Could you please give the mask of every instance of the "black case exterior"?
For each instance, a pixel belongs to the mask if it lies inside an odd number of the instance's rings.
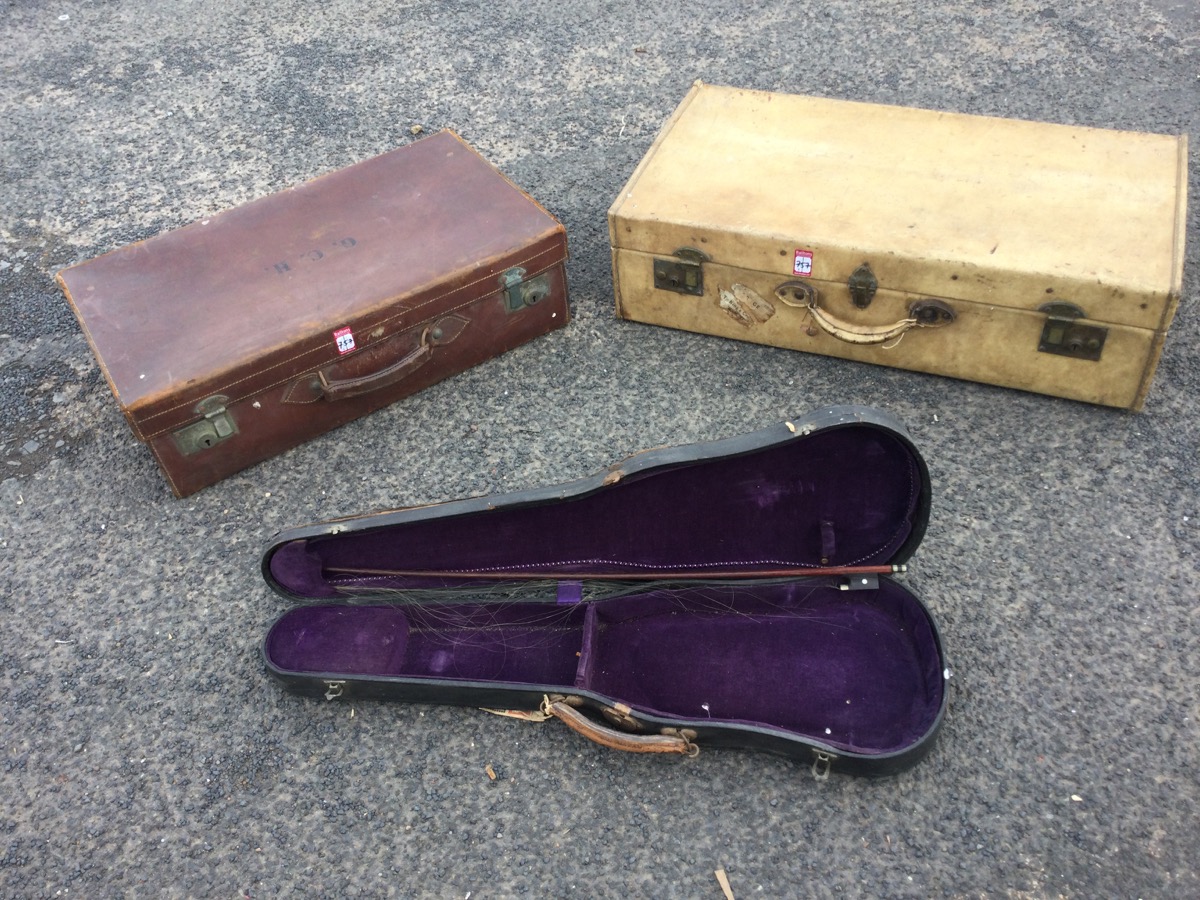
[[[496,511],[569,503],[608,490],[618,483],[653,476],[660,471],[744,456],[797,440],[848,427],[865,427],[888,434],[908,448],[919,471],[919,493],[908,534],[888,561],[901,570],[921,541],[929,519],[931,491],[928,470],[903,425],[887,413],[867,406],[829,407],[775,427],[719,441],[644,451],[592,476],[566,484],[328,521],[283,531],[271,539],[261,558],[262,575],[274,592],[303,605],[319,599],[281,583],[272,565],[277,553],[290,545],[363,533],[399,530],[422,523],[491,514]],[[269,649],[270,631],[262,646],[266,668],[288,691],[312,698],[397,701],[531,711],[540,708],[547,695],[569,695],[600,722],[600,713],[628,709],[622,698],[592,691],[569,683],[532,683],[288,670],[274,662]],[[718,722],[702,718],[669,716],[635,708],[631,717],[640,733],[690,729],[699,748],[736,748],[766,751],[813,764],[813,773],[822,776],[830,770],[855,775],[890,775],[912,766],[931,751],[944,720],[947,698],[944,685],[929,726],[904,747],[884,753],[860,753],[824,742],[818,735],[799,735],[786,729],[743,722]],[[941,678],[946,666],[942,640],[932,613],[918,597],[887,575],[879,575],[878,585],[904,598],[926,618]],[[371,603],[370,597],[347,597],[342,601],[351,604]]]
[[[615,708],[619,700],[564,685],[503,686],[485,682],[362,676],[349,678],[337,673],[301,673],[283,671],[267,660],[266,668],[290,692],[301,696],[331,700],[380,700],[469,707],[493,710],[538,710],[547,695],[564,694],[583,698],[600,722],[603,710]],[[701,720],[658,716],[640,712],[635,717],[644,733],[653,733],[665,728],[695,730],[694,743],[701,748],[737,749],[767,752],[812,765],[815,774],[827,771],[860,776],[885,776],[897,774],[917,764],[932,751],[945,716],[946,701],[945,694],[935,722],[916,743],[897,753],[869,755],[845,751],[814,740],[804,740],[784,731],[749,725],[713,725]]]

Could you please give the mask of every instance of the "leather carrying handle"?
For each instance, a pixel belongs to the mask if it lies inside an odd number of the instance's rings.
[[[398,383],[426,364],[431,358],[436,347],[450,342],[459,336],[469,323],[460,316],[452,315],[443,318],[422,329],[416,346],[398,360],[383,368],[368,374],[351,378],[334,379],[328,370],[319,370],[311,381],[311,389],[317,399],[336,401],[357,397]]]
[[[948,305],[936,300],[923,300],[914,302],[909,309],[909,316],[894,323],[875,326],[863,326],[848,322],[821,308],[817,291],[811,284],[795,281],[787,281],[774,290],[776,298],[786,305],[806,309],[814,324],[827,334],[843,342],[858,345],[878,345],[897,340],[914,327],[937,327],[949,324],[955,320],[955,313]]]
[[[682,731],[665,734],[642,735],[625,733],[600,724],[582,714],[575,706],[582,702],[578,697],[548,696],[543,699],[542,711],[545,715],[557,718],[572,730],[586,738],[611,749],[642,753],[662,753],[695,756],[699,753],[699,747],[691,741],[688,732]]]
[[[376,372],[355,378],[336,380],[330,379],[324,370],[317,372],[322,396],[327,400],[334,401],[356,397],[396,383],[427,362],[432,355],[432,345],[429,339],[430,330],[426,328],[422,333],[417,347],[393,364]]]

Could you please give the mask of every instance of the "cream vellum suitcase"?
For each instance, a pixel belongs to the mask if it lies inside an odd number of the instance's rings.
[[[1137,410],[1147,395],[1181,291],[1186,205],[1187,138],[992,118],[695,84],[608,211],[618,316],[631,320]]]

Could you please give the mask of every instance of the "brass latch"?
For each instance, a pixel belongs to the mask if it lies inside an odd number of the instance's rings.
[[[505,271],[499,278],[500,288],[504,291],[506,312],[512,313],[529,306],[534,306],[546,297],[550,291],[548,274],[543,274],[525,281],[526,269],[519,267],[515,267]]]
[[[858,309],[864,309],[869,306],[878,288],[878,281],[869,264],[865,262],[852,272],[847,282],[847,286],[853,303]]]
[[[694,248],[686,247],[676,250],[672,259],[653,259],[653,279],[655,288],[684,294],[700,296],[704,294],[702,264],[711,258],[704,252]]]
[[[186,456],[211,447],[233,436],[238,430],[234,420],[226,408],[229,398],[223,395],[213,395],[199,402],[194,409],[195,413],[204,417],[199,421],[178,430],[173,434],[174,441],[182,454]]]
[[[1038,351],[1084,360],[1099,361],[1108,332],[1107,327],[1083,324],[1076,320],[1086,319],[1086,313],[1079,307],[1069,302],[1057,301],[1040,305],[1039,310],[1047,315],[1047,320],[1042,330],[1038,346]]]

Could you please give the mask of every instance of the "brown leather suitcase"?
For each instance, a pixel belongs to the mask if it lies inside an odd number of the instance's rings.
[[[176,495],[181,497],[568,323],[564,264],[567,253],[564,227],[453,133],[444,131],[407,146],[64,270],[57,277],[135,435],[149,446]]]

